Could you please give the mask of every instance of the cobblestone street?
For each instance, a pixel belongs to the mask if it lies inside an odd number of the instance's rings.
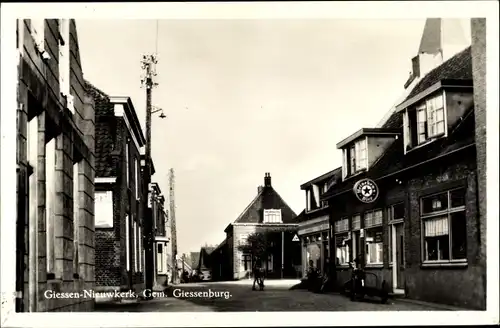
[[[409,302],[405,300],[391,299],[385,304],[381,304],[377,298],[358,302],[351,302],[349,298],[336,294],[317,294],[304,290],[289,290],[298,281],[283,280],[267,281],[265,291],[251,291],[251,281],[244,280],[232,282],[212,282],[192,284],[183,284],[174,287],[176,297],[169,296],[148,301],[142,301],[135,303],[102,303],[96,305],[96,311],[105,312],[190,312],[259,311],[424,311],[435,310],[442,311],[447,309],[435,304]],[[222,295],[218,297],[182,297],[182,293],[186,294],[190,292],[211,292],[215,293],[219,292],[231,294],[227,299]]]

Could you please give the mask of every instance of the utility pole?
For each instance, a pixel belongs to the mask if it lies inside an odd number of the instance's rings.
[[[144,55],[141,62],[142,68],[145,72],[144,76],[141,82],[146,89],[146,135],[145,158],[144,187],[144,195],[149,195],[150,191],[151,177],[151,126],[152,104],[151,100],[152,96],[152,89],[159,84],[153,81],[156,75],[155,66],[157,63],[156,55]],[[144,206],[143,218],[145,234],[145,247],[146,251],[145,262],[145,275],[146,289],[152,290],[153,286],[154,270],[154,249],[153,251],[154,238],[152,216],[152,205],[148,202],[147,206]]]
[[[176,213],[175,202],[175,180],[174,171],[172,167],[170,170],[169,182],[170,182],[169,194],[170,204],[171,232],[172,252],[172,265],[173,269],[172,276],[172,282],[175,283],[178,281],[177,251],[176,224],[175,211]]]

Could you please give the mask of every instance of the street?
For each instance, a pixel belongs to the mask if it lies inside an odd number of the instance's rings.
[[[99,312],[213,312],[268,311],[415,311],[444,310],[432,304],[418,304],[397,299],[391,299],[385,304],[380,304],[379,300],[374,298],[356,302],[351,302],[349,298],[338,294],[317,294],[305,290],[289,289],[299,281],[292,280],[268,280],[264,291],[251,291],[251,281],[247,280],[240,281],[192,283],[173,286],[172,291],[176,297],[170,293],[164,297],[157,297],[153,300],[128,303],[104,303],[96,304],[95,310]],[[200,292],[212,293],[213,297],[201,294],[194,294]]]

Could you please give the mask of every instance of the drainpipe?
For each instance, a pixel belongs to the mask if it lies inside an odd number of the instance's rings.
[[[396,257],[396,230],[394,225],[391,225],[391,229],[392,233],[391,232],[392,243],[392,247],[391,251],[392,255],[392,277],[393,293],[397,288],[397,270],[396,266],[398,265]]]
[[[284,231],[282,231],[282,243],[281,247],[282,246],[281,263],[281,279],[283,279],[284,271]]]

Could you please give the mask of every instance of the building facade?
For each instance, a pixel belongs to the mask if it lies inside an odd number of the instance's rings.
[[[327,261],[331,261],[330,250],[330,240],[331,240],[328,202],[320,200],[321,196],[336,184],[341,174],[341,167],[331,171],[301,185],[301,190],[304,190],[306,195],[306,207],[302,213],[297,217],[298,225],[298,236],[300,240],[302,252],[301,253],[302,257],[301,266],[299,270],[304,277],[311,264],[313,268],[320,270],[323,275],[330,269]]]
[[[485,255],[481,254],[484,219],[479,216],[474,111],[474,92],[472,80],[471,48],[467,47],[422,77],[384,126],[376,129],[362,129],[336,145],[343,153],[342,182],[327,192],[322,199],[330,201],[331,221],[337,254],[343,254],[336,268],[337,284],[349,280],[348,271],[342,270],[355,258],[359,258],[361,266],[371,273],[367,278],[367,284],[387,282],[394,292],[404,294],[410,298],[478,309],[485,309],[484,268]]]
[[[75,21],[71,19],[17,19],[18,76],[17,85],[17,260],[16,288],[22,297],[17,298],[16,312],[71,311],[92,311],[95,300],[90,296],[77,299],[56,299],[49,295],[54,292],[81,292],[94,289],[94,172],[95,159],[94,148],[94,105],[83,79]]]
[[[89,83],[96,108],[96,199],[95,203],[96,211],[95,231],[96,249],[96,291],[122,291],[133,290],[139,292],[143,290],[145,286],[144,235],[142,211],[146,201],[143,191],[141,175],[141,149],[146,143],[131,99],[127,97],[111,97]]]
[[[162,290],[168,283],[169,276],[168,275],[169,260],[168,251],[169,238],[167,228],[168,217],[165,207],[165,198],[162,193],[158,183],[153,182],[150,187],[149,203],[152,209],[153,227],[155,235],[154,247],[155,257],[154,267],[155,267],[154,283],[155,289],[159,289]]]
[[[212,253],[218,260],[211,263],[212,268],[217,267],[218,276],[213,278],[219,281],[222,277],[236,280],[250,277],[253,265],[250,254],[243,254],[239,249],[239,245],[245,244],[247,236],[253,233],[262,233],[266,235],[270,243],[270,248],[267,260],[260,263],[267,272],[267,278],[297,278],[297,267],[300,263],[300,243],[293,240],[298,228],[296,221],[296,215],[275,190],[272,186],[270,173],[265,173],[264,186],[258,187],[258,193],[254,199],[233,223],[229,224],[225,230],[226,240]]]

